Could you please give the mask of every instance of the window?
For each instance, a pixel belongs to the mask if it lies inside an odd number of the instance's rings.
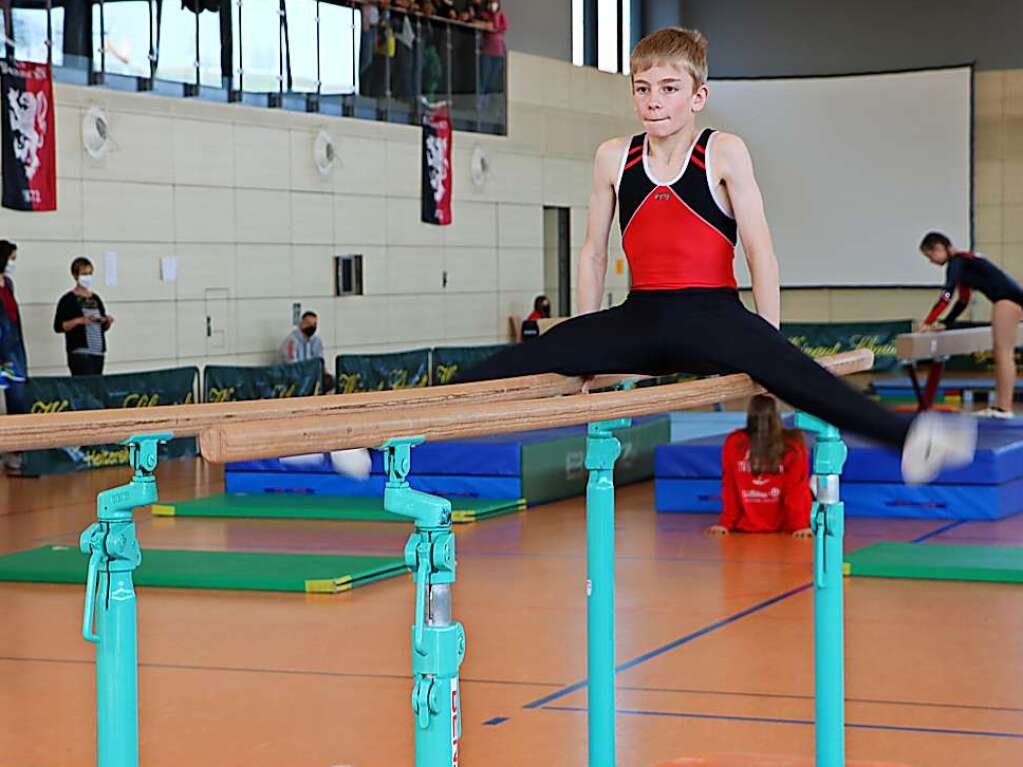
[[[317,47],[317,9],[320,4],[307,0],[286,0],[288,51],[290,55],[290,63],[292,79],[292,92],[316,92],[318,76]],[[322,38],[318,45],[323,46]]]
[[[335,257],[335,296],[363,295],[363,273],[362,269],[363,261],[362,255],[343,255]]]
[[[618,13],[621,6],[620,0],[597,0],[597,65],[599,69],[608,72],[617,72],[619,68],[618,64],[619,52],[619,20]]]
[[[624,74],[630,74],[630,60],[632,45],[632,25],[631,10],[632,4],[631,0],[620,0],[621,4],[621,19],[620,34],[621,56],[621,64],[620,71]]]
[[[15,58],[22,61],[47,62],[47,13],[46,9],[30,8],[13,8],[12,13],[13,38],[15,42]],[[53,49],[53,66],[63,65],[63,40],[64,8],[56,7],[51,11],[50,22],[54,42]],[[0,15],[0,25],[2,25],[2,15]]]
[[[584,44],[585,40],[584,17],[583,0],[572,0],[572,62],[577,66],[584,66]]]
[[[196,82],[197,48],[197,16],[189,10],[182,8],[180,2],[163,3],[160,19],[157,72],[157,77],[163,80],[193,84]]]
[[[92,5],[93,54],[94,67],[98,72],[102,60],[103,71],[107,73],[149,78],[151,74],[150,59],[150,6],[146,0],[126,0]]]
[[[221,60],[220,25],[219,14],[205,11],[198,15],[199,53],[198,59],[201,85],[215,87],[223,87],[223,78]],[[163,6],[166,10],[167,3]]]
[[[350,94],[356,91],[356,62],[361,61],[361,35],[356,33],[357,28],[361,33],[362,13],[352,8],[325,3],[320,3],[320,67],[323,92],[329,94]]]
[[[244,90],[250,92],[278,92],[281,88],[281,18],[279,12],[279,3],[275,0],[243,0],[241,12],[241,63],[244,81]],[[304,41],[307,46],[315,41]]]
[[[594,65],[604,71],[614,73],[628,73],[632,41],[632,12],[633,0],[572,0],[572,60],[577,66]]]

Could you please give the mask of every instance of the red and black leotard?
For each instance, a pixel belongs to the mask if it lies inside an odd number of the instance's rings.
[[[715,130],[704,129],[694,144],[681,171],[675,179],[664,183],[655,180],[649,170],[645,134],[634,135],[623,157],[617,191],[620,224],[624,251],[629,262],[633,291],[672,290],[691,288],[736,288],[733,264],[737,234],[736,220],[724,211],[713,195],[710,183],[710,142]]]
[[[958,299],[944,320],[945,325],[954,322],[968,306],[973,290],[977,290],[993,303],[1002,300],[1011,300],[1023,307],[1023,287],[991,262],[979,254],[968,252],[962,252],[951,256],[946,266],[946,280],[942,294],[924,321],[926,325],[935,322],[951,301],[954,294],[958,290]]]
[[[747,309],[739,298],[733,268],[738,225],[715,198],[710,183],[714,147],[713,130],[701,131],[677,177],[664,184],[652,177],[645,159],[646,135],[631,137],[621,159],[617,193],[623,244],[630,265],[632,284],[627,300],[615,306],[572,317],[526,343],[509,346],[458,377],[463,382],[554,372],[573,377],[607,373],[745,373],[794,407],[806,411],[839,428],[861,434],[896,447],[905,441],[909,423],[845,384],[789,342],[771,323]]]

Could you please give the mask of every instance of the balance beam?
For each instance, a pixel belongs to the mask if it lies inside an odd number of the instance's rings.
[[[944,369],[944,361],[953,356],[965,355],[993,350],[993,334],[990,325],[941,331],[903,334],[896,337],[896,357],[905,365],[917,399],[919,410],[929,410],[933,405]],[[925,385],[921,387],[917,373],[916,362],[932,360]],[[1023,324],[1017,330],[1017,346],[1023,345]]]
[[[629,391],[571,395],[557,398],[517,400],[512,408],[495,402],[477,403],[463,402],[410,409],[392,407],[379,412],[293,418],[221,425],[204,430],[199,437],[200,452],[210,462],[223,463],[359,447],[376,447],[393,438],[421,436],[429,440],[454,439],[572,425],[694,408],[751,396],[764,391],[744,373]],[[858,350],[819,359],[818,363],[840,376],[868,370],[873,366],[873,354],[868,350]]]
[[[138,434],[171,432],[177,437],[196,436],[206,429],[227,424],[264,421],[301,416],[312,418],[384,411],[394,407],[413,408],[442,406],[465,402],[494,403],[577,394],[582,390],[582,378],[544,374],[473,383],[388,391],[233,402],[159,406],[151,408],[106,409],[45,414],[8,415],[0,419],[0,452],[116,443]],[[646,377],[631,375],[598,376],[591,384],[592,388],[610,387],[625,380]]]
[[[993,350],[992,330],[990,326],[982,326],[933,332],[920,332],[898,335],[896,340],[897,359],[906,362],[938,359]],[[1023,324],[1018,331],[1017,345],[1023,345]]]

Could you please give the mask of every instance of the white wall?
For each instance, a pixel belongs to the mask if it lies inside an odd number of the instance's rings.
[[[543,286],[542,206],[571,206],[573,249],[583,242],[593,150],[605,138],[634,130],[626,79],[557,61],[512,53],[509,68],[509,137],[499,138],[457,132],[454,144],[454,224],[444,228],[419,223],[419,129],[411,127],[62,85],[56,86],[59,210],[53,214],[0,211],[0,236],[19,243],[17,288],[23,311],[31,372],[40,375],[65,373],[63,339],[51,330],[56,299],[72,285],[68,269],[72,257],[86,254],[97,266],[97,289],[117,321],[109,336],[108,370],[134,370],[183,364],[271,362],[290,325],[292,301],[318,312],[326,353],[401,349],[438,344],[474,344],[506,340],[508,314],[526,312]],[[365,297],[333,298],[332,255],[361,252],[365,257]],[[114,147],[103,160],[92,160],[81,146],[81,117],[92,104],[105,108]],[[205,326],[207,289],[223,289],[229,295],[224,349],[208,349]],[[319,177],[312,162],[312,143],[321,127],[334,135],[340,158],[331,178]],[[473,189],[468,162],[477,143],[489,153],[494,172],[483,189]],[[616,301],[624,297],[627,277],[614,275],[620,244],[612,244],[610,287]],[[118,285],[105,286],[104,253],[118,253]],[[178,282],[160,280],[160,257],[177,257]]]

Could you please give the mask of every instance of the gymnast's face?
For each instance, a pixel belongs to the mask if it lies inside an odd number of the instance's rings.
[[[704,108],[709,92],[706,83],[695,89],[692,77],[683,66],[670,63],[660,63],[649,69],[634,74],[632,80],[632,98],[635,112],[648,134],[654,137],[663,138],[692,127],[695,122],[695,114]]]
[[[922,248],[921,251],[925,257],[935,265],[942,266],[946,264],[950,257],[949,250],[943,245],[939,244],[929,248]]]

